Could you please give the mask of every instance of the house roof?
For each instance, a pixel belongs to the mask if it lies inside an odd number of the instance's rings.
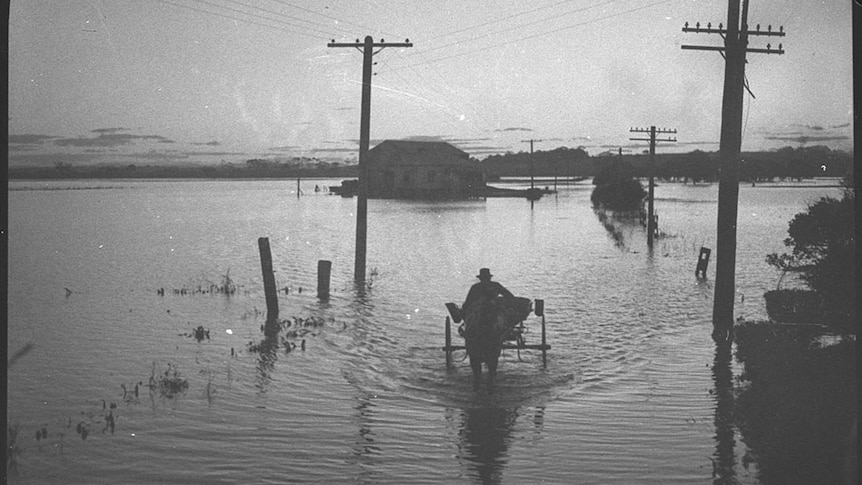
[[[393,140],[384,140],[369,151],[369,158],[372,163],[379,164],[453,166],[463,169],[473,169],[481,171],[479,164],[469,158],[469,154],[446,142],[427,141]]]

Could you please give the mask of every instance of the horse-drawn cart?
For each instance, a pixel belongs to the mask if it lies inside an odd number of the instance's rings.
[[[547,342],[544,309],[544,301],[540,299],[535,299],[533,313],[541,319],[541,344],[528,344],[525,335],[527,331],[525,323],[526,318],[519,320],[508,332],[504,338],[501,349],[517,350],[520,361],[520,350],[540,350],[542,354],[543,367],[547,365],[547,352],[551,347]],[[458,334],[464,337],[465,324],[461,323],[462,316],[459,307],[453,303],[446,303],[450,315],[445,318],[445,345],[443,349],[446,355],[446,363],[448,368],[452,362],[452,353],[457,350],[467,350],[466,345],[452,345],[452,321],[461,324],[458,329]]]

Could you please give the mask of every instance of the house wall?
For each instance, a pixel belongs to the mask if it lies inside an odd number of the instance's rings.
[[[480,185],[484,182],[482,173],[460,170],[451,166],[436,166],[405,164],[390,164],[380,167],[369,168],[369,197],[378,198],[411,198],[458,197],[463,196],[469,187]]]

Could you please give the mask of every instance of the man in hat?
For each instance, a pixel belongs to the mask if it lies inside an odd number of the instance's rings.
[[[481,268],[477,277],[480,281],[471,286],[465,301],[461,308],[461,314],[466,315],[470,306],[478,301],[488,302],[492,301],[498,296],[502,296],[508,299],[514,298],[513,294],[499,283],[491,280],[493,275],[490,272],[489,268]]]
[[[488,367],[488,386],[489,390],[493,389],[494,382],[498,361],[507,327],[505,313],[506,306],[515,299],[512,293],[500,284],[491,280],[492,276],[488,268],[481,268],[477,277],[480,281],[471,287],[464,303],[461,308],[461,313],[464,317],[465,323],[464,333],[465,345],[474,377],[474,390],[479,388],[483,361]],[[499,296],[503,297],[504,302],[500,302]]]

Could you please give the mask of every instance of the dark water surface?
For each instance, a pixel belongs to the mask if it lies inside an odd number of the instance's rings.
[[[739,373],[726,356],[717,355],[710,337],[714,259],[704,282],[693,276],[700,246],[714,247],[717,186],[661,185],[655,189],[662,236],[650,254],[642,226],[597,213],[589,206],[590,184],[561,185],[559,194],[531,204],[523,199],[447,202],[369,200],[368,287],[360,291],[352,285],[356,200],[313,193],[314,185],[335,185],[333,180],[302,181],[306,196],[296,197],[296,181],[16,181],[9,184],[9,352],[33,345],[8,371],[8,420],[17,432],[13,483],[308,483],[712,483],[716,475],[743,483],[757,483],[757,464],[741,463],[747,448],[733,425],[722,418],[722,400],[715,387],[728,379],[717,368]],[[488,267],[515,295],[545,299],[549,351],[547,369],[536,352],[503,352],[497,393],[473,392],[469,367],[461,352],[448,370],[443,355],[445,302],[461,302],[480,267]],[[788,220],[820,196],[840,194],[836,187],[743,187],[740,195],[736,314],[749,319],[766,318],[762,294],[776,286],[779,274],[764,262],[765,253],[782,251]],[[269,236],[285,328],[274,340],[263,337],[265,307],[257,238]],[[332,298],[321,303],[315,295],[317,260],[332,260]],[[540,317],[530,316],[528,344],[539,340]],[[209,290],[224,285],[226,275],[237,288],[231,296]],[[193,329],[202,326],[210,338],[195,339]],[[165,392],[169,383],[184,384],[175,395]]]

